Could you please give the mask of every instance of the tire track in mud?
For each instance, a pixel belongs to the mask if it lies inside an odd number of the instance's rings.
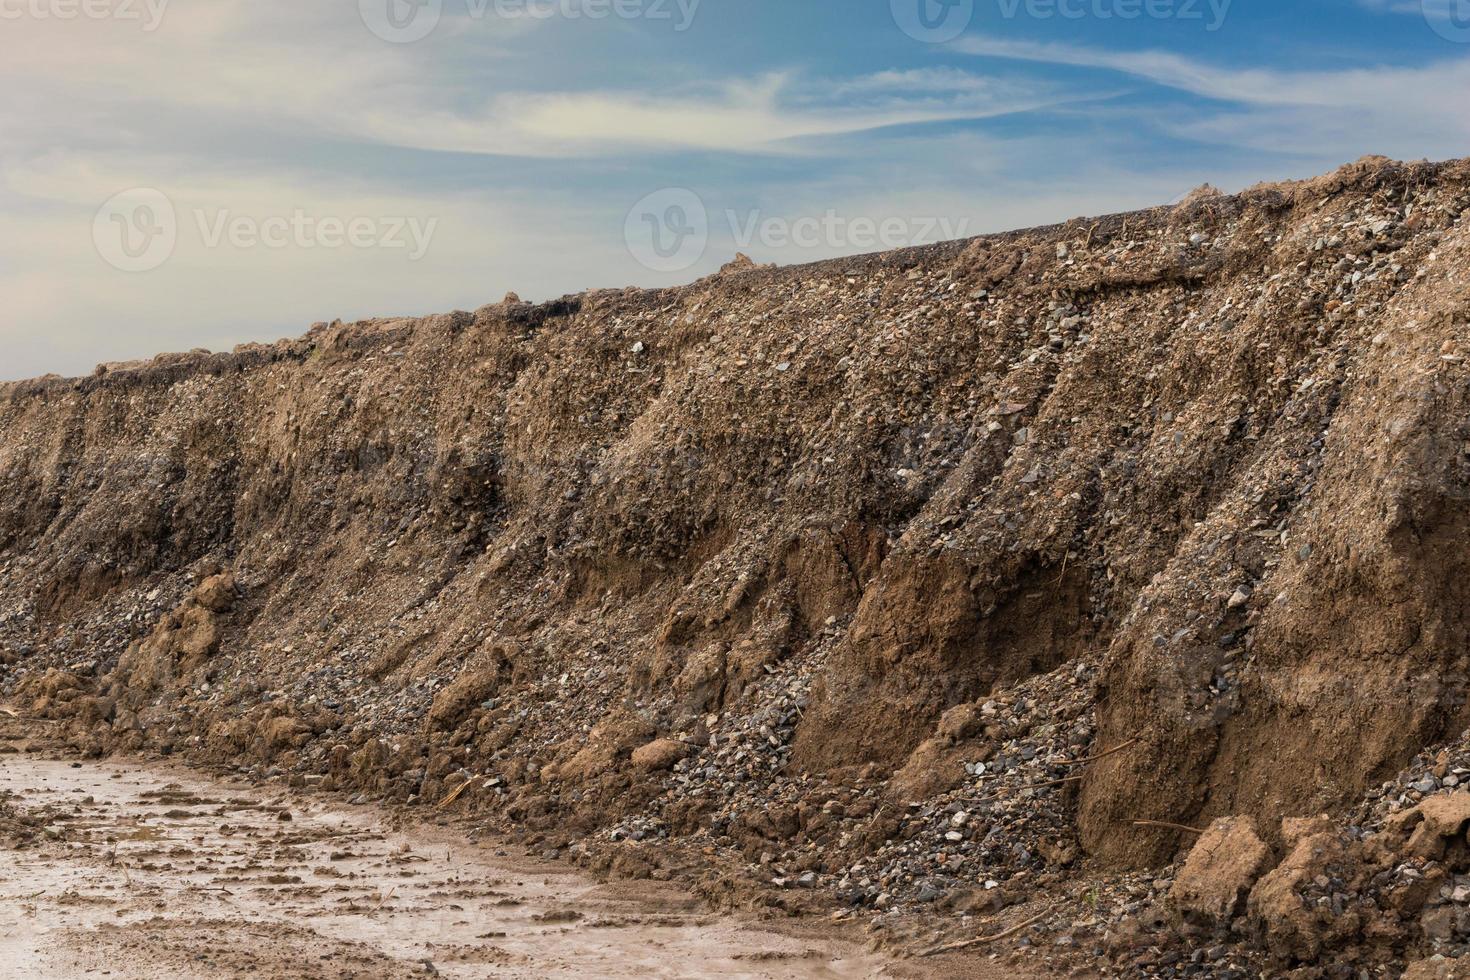
[[[657,883],[600,884],[568,870],[514,859],[504,851],[429,827],[387,828],[382,812],[250,784],[217,780],[171,766],[59,761],[13,752],[0,760],[0,977],[196,978],[601,977],[857,978],[922,975],[811,929],[785,932],[708,912],[686,894]]]

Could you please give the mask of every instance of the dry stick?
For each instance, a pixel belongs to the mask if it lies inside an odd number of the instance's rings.
[[[472,780],[467,779],[438,803],[436,809],[443,809],[453,803],[468,787]]]
[[[1094,756],[1056,764],[1062,766],[1072,766],[1081,765],[1093,762],[1122,751],[1139,741],[1137,736]],[[1040,783],[1024,785],[1019,788],[1020,790],[1042,788],[1080,780],[1083,776],[1077,775]]]
[[[1056,911],[1055,905],[1013,927],[997,934],[951,943],[922,952],[920,956],[927,956],[961,950],[1002,940],[1020,932]]]
[[[378,902],[370,912],[375,912],[382,908],[385,903],[390,899],[396,890],[396,886],[392,886],[384,893],[382,893]]]
[[[1164,821],[1144,820],[1135,820],[1132,825],[1139,826],[1150,827],[1175,830],[1195,834],[1205,834],[1205,830],[1200,829],[1181,824]]]
[[[1139,741],[1139,737],[1134,737],[1108,750],[1093,756],[1067,762],[1060,764],[1066,766],[1071,766],[1087,764],[1107,757],[1123,750],[1135,744]]]
[[[1018,791],[1043,788],[1049,787],[1082,780],[1084,776],[1076,775],[1039,783],[1025,785],[1018,787]]]
[[[1068,563],[1070,556],[1070,548],[1064,556],[1064,559],[1059,576],[1055,583],[1054,596],[1059,594],[1067,571]]]

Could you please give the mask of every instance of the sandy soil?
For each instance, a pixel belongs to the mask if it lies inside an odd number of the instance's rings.
[[[919,966],[888,962],[847,940],[711,915],[678,889],[650,883],[604,885],[552,865],[531,864],[500,849],[426,826],[389,830],[382,812],[200,775],[177,767],[112,762],[79,763],[18,753],[0,756],[0,794],[21,812],[46,815],[39,841],[18,849],[9,842],[0,865],[0,975],[7,977],[87,977],[154,978],[641,977],[822,978],[919,977]]]

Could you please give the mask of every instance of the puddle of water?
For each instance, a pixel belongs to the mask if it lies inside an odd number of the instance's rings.
[[[673,887],[647,884],[600,885],[575,872],[517,863],[487,847],[429,828],[389,831],[372,811],[215,780],[174,768],[42,760],[23,755],[0,756],[0,786],[21,809],[47,811],[63,839],[0,854],[0,976],[47,978],[346,977],[557,978],[855,978],[911,976],[910,972],[837,940],[797,938],[730,917],[710,915]]]

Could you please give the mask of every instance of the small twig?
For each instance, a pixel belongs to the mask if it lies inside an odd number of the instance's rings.
[[[1134,737],[1110,749],[1093,756],[1067,762],[1060,765],[1070,766],[1081,765],[1093,762],[1102,759],[1119,752],[1135,744],[1139,741],[1139,737]]]
[[[444,809],[455,801],[468,787],[472,780],[467,779],[440,801],[437,805],[436,809]]]
[[[1064,560],[1062,564],[1060,573],[1055,583],[1054,596],[1059,594],[1066,575],[1071,552],[1068,550],[1064,556]]]
[[[1084,776],[1076,775],[1039,783],[1025,785],[1018,787],[1018,791],[1043,788],[1064,784],[1081,780]]]
[[[385,903],[391,898],[396,890],[396,886],[392,886],[384,893],[382,893],[378,903],[369,911],[375,912],[382,908]]]
[[[966,949],[999,941],[1014,935],[1020,932],[1053,913],[1057,907],[1053,906],[1015,926],[1000,933],[947,944],[919,953],[922,957]]]
[[[1132,825],[1175,830],[1195,834],[1205,834],[1205,830],[1200,829],[1181,824],[1164,821],[1144,820],[1135,820]]]

